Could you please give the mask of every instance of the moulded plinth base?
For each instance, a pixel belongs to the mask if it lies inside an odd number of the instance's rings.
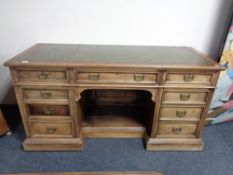
[[[197,138],[154,138],[146,137],[145,140],[145,146],[147,151],[199,151],[203,150],[203,147],[204,145],[201,139]]]
[[[83,140],[80,138],[28,138],[24,141],[23,146],[24,150],[27,151],[81,151],[83,148]]]

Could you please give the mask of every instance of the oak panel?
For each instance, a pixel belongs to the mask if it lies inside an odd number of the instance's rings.
[[[212,83],[212,74],[200,74],[194,73],[190,72],[192,73],[167,73],[165,79],[165,83],[180,84],[194,84],[211,85]]]
[[[32,122],[30,123],[31,133],[32,137],[72,137],[72,123],[70,122],[55,122],[57,121],[51,122],[46,122],[40,121],[42,122]]]
[[[66,82],[68,81],[68,77],[67,76],[66,71],[57,71],[41,70],[35,71],[37,70],[18,70],[18,81],[21,82],[44,82],[51,83],[51,82],[55,83],[62,82]]]
[[[205,103],[208,95],[208,92],[200,92],[186,91],[184,90],[183,92],[169,91],[165,91],[164,94],[163,99],[163,103],[184,103],[184,104],[188,103],[192,104],[192,103],[196,104],[197,103]]]
[[[197,126],[197,124],[193,123],[160,123],[159,127],[158,128],[158,137],[195,137],[195,134],[194,136]]]
[[[154,74],[138,73],[118,73],[120,72],[113,73],[109,73],[93,72],[90,72],[86,73],[77,73],[76,76],[76,82],[79,83],[120,83],[144,83],[155,84],[157,80],[157,74],[153,73]]]
[[[160,112],[160,119],[170,118],[173,119],[185,119],[187,118],[200,119],[203,109],[203,107],[195,107],[184,106],[180,107],[161,107]]]
[[[28,104],[27,107],[29,114],[30,115],[48,116],[69,116],[70,114],[69,110],[69,106],[67,105],[51,105],[35,104]]]
[[[64,89],[24,89],[23,91],[23,95],[25,100],[56,100],[60,99],[61,100],[67,100],[68,98],[68,90]]]

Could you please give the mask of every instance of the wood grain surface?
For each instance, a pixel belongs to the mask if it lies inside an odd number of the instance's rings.
[[[37,44],[3,64],[10,68],[11,76],[26,133],[26,138],[23,144],[24,149],[30,151],[51,151],[82,150],[86,138],[144,138],[146,150],[177,150],[190,151],[202,150],[203,146],[201,135],[212,96],[218,79],[219,73],[224,68],[214,61],[193,49],[188,47],[129,46],[99,45],[53,44]]]

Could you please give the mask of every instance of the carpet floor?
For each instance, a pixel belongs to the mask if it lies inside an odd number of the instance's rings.
[[[0,138],[0,173],[15,173],[38,172],[64,172],[87,171],[152,171],[161,172],[167,175],[233,175],[233,122],[229,123],[206,127],[204,131],[204,138],[205,146],[203,151],[199,152],[146,152],[141,139],[87,139],[85,142],[85,146],[83,152],[24,152],[21,147],[21,144],[25,136],[21,124],[17,129],[13,135]]]

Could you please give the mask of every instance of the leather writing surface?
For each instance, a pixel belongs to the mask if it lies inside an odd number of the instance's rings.
[[[19,57],[20,60],[37,61],[55,61],[62,62],[60,61],[81,62],[109,63],[126,63],[147,64],[164,65],[169,64],[192,65],[211,65],[208,61],[201,56],[190,49],[185,47],[171,47],[149,46],[140,46],[106,45],[86,45],[64,44],[38,44],[35,48],[24,54]]]

